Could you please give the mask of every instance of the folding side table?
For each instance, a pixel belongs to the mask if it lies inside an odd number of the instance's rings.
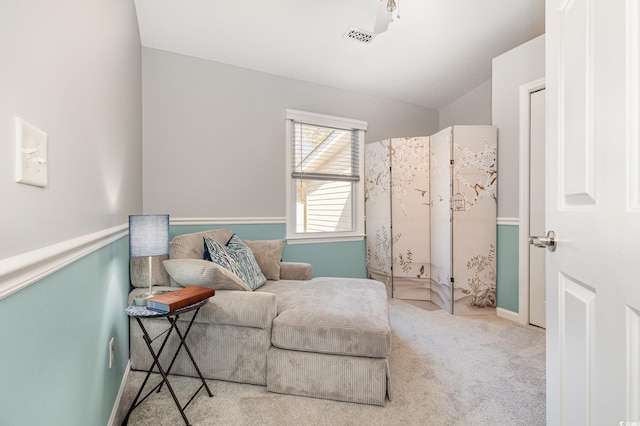
[[[186,343],[186,339],[193,323],[201,307],[207,303],[208,298],[189,306],[165,313],[150,310],[143,306],[128,306],[124,312],[130,317],[135,318],[142,331],[145,342],[153,358],[153,362],[146,376],[121,425],[126,425],[133,410],[155,391],[159,392],[165,383],[186,425],[190,425],[184,411],[201,389],[205,388],[209,397],[213,396],[191,352]],[[168,376],[180,351],[183,347],[191,361],[202,383],[184,406],[181,405],[168,380]],[[159,359],[174,329],[180,340],[180,343],[166,371],[161,365]],[[167,318],[170,325],[168,329],[154,338],[151,338],[141,320],[145,318],[163,318]],[[155,366],[162,377],[162,381],[150,390],[143,398],[139,399]],[[195,311],[183,335],[177,325],[179,316],[190,311]],[[165,336],[160,347],[156,352],[151,343],[164,334]]]

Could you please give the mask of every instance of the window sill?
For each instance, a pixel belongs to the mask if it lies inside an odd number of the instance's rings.
[[[362,241],[366,237],[363,235],[357,235],[339,236],[333,235],[331,236],[287,236],[286,240],[289,245],[301,244],[328,243],[343,242]]]

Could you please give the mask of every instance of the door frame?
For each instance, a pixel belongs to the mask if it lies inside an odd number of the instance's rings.
[[[545,88],[545,77],[520,85],[519,92],[519,188],[519,285],[518,322],[522,324],[529,324],[529,291],[530,287],[529,276],[529,255],[530,245],[528,241],[529,236],[530,218],[529,212],[530,207],[529,202],[530,193],[529,188],[530,181],[529,177],[530,173],[530,94]]]

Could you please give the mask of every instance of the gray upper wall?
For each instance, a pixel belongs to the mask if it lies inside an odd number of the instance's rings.
[[[441,129],[453,125],[484,124],[492,124],[498,128],[498,218],[519,218],[519,86],[544,77],[544,35],[541,35],[493,59],[492,64],[492,78],[448,105],[439,109]]]
[[[450,104],[439,109],[439,119],[440,129],[455,125],[491,125],[491,111],[492,107],[491,90],[492,85],[491,78],[454,101]]]
[[[209,218],[285,217],[285,109],[294,109],[367,121],[366,143],[391,137],[426,136],[437,132],[439,118],[437,110],[357,94],[329,87],[149,48],[142,48],[143,88],[143,161],[144,213],[165,213],[184,218],[205,217]]]
[[[493,59],[492,68],[492,117],[493,123],[498,129],[498,217],[509,218],[519,218],[519,164],[520,160],[519,145],[519,114],[520,106],[519,93],[521,85],[537,80],[545,76],[545,36],[541,35]]]
[[[0,260],[5,258],[125,223],[129,213],[142,212],[142,186],[140,165],[142,161],[141,70],[141,50],[136,16],[133,1],[96,0],[92,1],[74,0],[55,2],[44,0],[3,0],[0,4],[0,151],[0,194],[2,198],[2,238],[0,242]],[[14,183],[15,117],[20,117],[48,133],[48,187],[41,188]]]

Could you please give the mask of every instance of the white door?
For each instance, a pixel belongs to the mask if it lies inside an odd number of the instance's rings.
[[[546,233],[545,220],[545,165],[544,161],[545,127],[544,113],[545,91],[544,89],[530,93],[529,146],[529,235],[542,235]],[[545,328],[546,302],[545,250],[541,248],[529,247],[529,323],[541,327]]]
[[[546,14],[547,206],[546,227],[557,234],[557,250],[547,253],[547,425],[619,425],[640,421],[640,244],[640,213],[639,100],[640,72],[638,66],[640,43],[638,29],[640,18],[637,0],[546,0]]]

